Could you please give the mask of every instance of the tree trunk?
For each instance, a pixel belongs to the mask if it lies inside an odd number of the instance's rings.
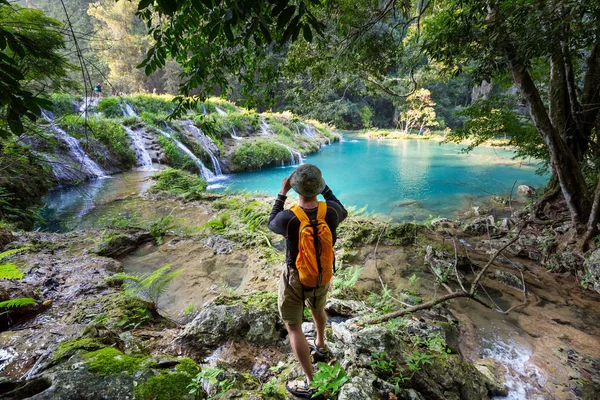
[[[569,208],[573,225],[578,227],[587,220],[591,207],[587,186],[579,164],[567,146],[566,142],[552,124],[542,100],[533,80],[524,64],[519,58],[514,47],[507,40],[505,47],[509,65],[513,78],[526,104],[532,119],[548,148],[552,167],[556,172],[563,195]]]

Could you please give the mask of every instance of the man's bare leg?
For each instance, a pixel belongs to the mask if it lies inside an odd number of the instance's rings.
[[[311,308],[311,311],[317,334],[316,338],[315,343],[318,348],[325,348],[325,330],[327,319],[327,317],[324,309],[319,311]]]
[[[290,344],[294,353],[300,364],[309,384],[312,380],[313,372],[313,367],[311,361],[310,350],[304,334],[302,330],[302,324],[285,324],[290,338]]]

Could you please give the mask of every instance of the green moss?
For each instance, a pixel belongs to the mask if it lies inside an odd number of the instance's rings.
[[[63,93],[52,93],[51,98],[52,105],[51,110],[55,115],[55,117],[58,117],[75,113],[74,100],[73,96],[69,94]]]
[[[160,135],[156,138],[165,154],[166,159],[168,164],[173,167],[179,169],[183,169],[193,173],[200,173],[200,170],[197,164],[186,154],[179,148],[173,139]]]
[[[194,195],[198,195],[206,190],[207,184],[203,178],[197,175],[193,175],[187,172],[171,168],[167,168],[155,174],[152,178],[157,183],[149,189],[151,193],[167,193],[177,195],[181,195],[181,194],[189,196]]]
[[[154,315],[152,304],[136,297],[130,296],[124,293],[116,293],[95,298],[82,300],[76,303],[72,310],[63,320],[67,323],[84,323],[92,321],[102,323],[108,327],[117,327],[123,330],[135,329],[149,322],[153,319]]]
[[[78,350],[83,350],[90,351],[102,349],[102,348],[107,347],[94,338],[77,338],[75,339],[67,340],[59,343],[57,349],[53,354],[52,359],[56,361],[64,357],[70,356]]]
[[[149,365],[144,365],[144,363],[147,359],[147,356],[141,355],[127,355],[112,347],[108,347],[103,349],[91,352],[84,355],[84,359],[88,361],[90,372],[100,375],[112,375],[120,373],[124,373],[131,376],[135,371],[152,366]]]
[[[264,290],[266,291],[255,291],[240,296],[234,295],[230,296],[226,295],[220,295],[213,301],[218,305],[229,305],[242,304],[246,307],[250,307],[260,309],[269,312],[277,312],[277,293],[273,291]]]
[[[147,381],[136,387],[134,392],[136,400],[183,400],[189,392],[187,386],[191,383],[192,379],[200,370],[199,366],[189,358],[183,358],[174,370],[177,372],[169,371],[162,371],[160,375],[150,377]]]
[[[146,112],[156,114],[170,114],[174,108],[174,103],[172,102],[173,96],[167,95],[154,95],[138,94],[138,95],[122,97],[122,100],[132,104],[137,113]]]

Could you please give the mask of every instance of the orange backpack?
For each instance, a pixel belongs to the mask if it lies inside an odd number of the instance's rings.
[[[317,220],[310,220],[304,210],[299,205],[295,205],[290,209],[300,221],[299,239],[298,248],[298,255],[296,259],[296,265],[299,275],[300,281],[305,288],[317,288],[324,284],[330,282],[333,274],[334,262],[333,237],[330,229],[325,220],[328,205],[324,202],[318,202]]]

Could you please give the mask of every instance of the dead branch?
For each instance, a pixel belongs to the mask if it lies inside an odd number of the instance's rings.
[[[473,281],[469,291],[461,290],[449,293],[446,295],[430,301],[401,310],[396,311],[373,318],[369,320],[361,321],[351,326],[351,328],[356,328],[370,324],[377,324],[418,311],[428,309],[438,304],[457,298],[468,298],[481,304],[487,307],[491,307],[480,299],[477,298],[475,294],[476,289],[480,281],[499,254],[511,245],[517,241],[522,231],[529,224],[526,221],[521,227],[513,239],[508,242],[494,253],[490,259]],[[511,309],[517,308],[516,306]]]

